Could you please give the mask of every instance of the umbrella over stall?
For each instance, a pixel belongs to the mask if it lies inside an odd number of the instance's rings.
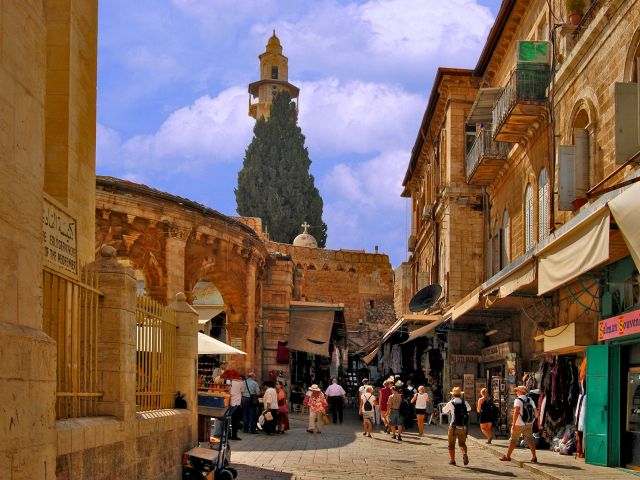
[[[246,353],[227,344],[202,333],[198,332],[198,354],[223,354],[227,355],[236,354],[246,355]]]

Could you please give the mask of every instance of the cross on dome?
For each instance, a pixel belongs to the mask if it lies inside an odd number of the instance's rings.
[[[306,221],[300,226],[304,229],[304,232],[302,233],[308,233],[307,231],[310,226]]]

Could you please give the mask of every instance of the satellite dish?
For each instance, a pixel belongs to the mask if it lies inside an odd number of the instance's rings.
[[[423,311],[432,306],[438,299],[443,291],[439,284],[432,284],[420,290],[414,295],[409,304],[409,310],[414,313]]]

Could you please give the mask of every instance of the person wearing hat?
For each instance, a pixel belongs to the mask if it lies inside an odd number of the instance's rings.
[[[456,386],[451,392],[452,398],[443,408],[442,413],[450,414],[450,422],[448,432],[448,447],[450,459],[449,464],[455,466],[455,451],[456,439],[460,449],[463,454],[463,462],[466,466],[469,462],[466,443],[468,422],[469,422],[469,411],[471,411],[471,407],[467,401],[462,398],[464,393],[460,387]]]
[[[387,378],[383,383],[383,388],[380,389],[379,394],[379,406],[381,414],[381,419],[384,425],[384,428],[381,433],[391,433],[391,429],[389,425],[388,418],[388,413],[387,408],[388,400],[392,393],[392,386],[394,382],[392,378]]]
[[[306,400],[309,408],[309,427],[306,432],[312,433],[316,432],[321,433],[323,421],[322,422],[322,417],[325,413],[328,404],[323,393],[317,384],[313,384],[309,389],[310,393]]]
[[[511,461],[511,455],[521,435],[522,435],[532,454],[531,462],[536,463],[537,458],[532,428],[533,424],[537,417],[537,411],[534,402],[527,396],[528,390],[525,386],[520,385],[516,389],[517,397],[514,402],[514,408],[509,446],[506,454],[499,459],[502,461]]]

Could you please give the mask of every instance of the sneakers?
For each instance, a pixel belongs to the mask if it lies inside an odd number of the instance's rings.
[[[401,435],[398,435],[397,438],[398,441],[402,441],[402,439]]]
[[[468,455],[466,454],[464,454],[463,457],[463,463],[465,466],[468,465],[469,461]]]
[[[313,435],[314,431],[315,430],[310,429],[305,430],[309,433],[312,433]]]
[[[363,436],[366,436],[367,434],[367,432],[363,432]]]
[[[368,433],[367,436],[368,438],[372,438],[372,437],[371,433]]]
[[[397,436],[394,434],[392,437],[394,440],[397,439]]]

